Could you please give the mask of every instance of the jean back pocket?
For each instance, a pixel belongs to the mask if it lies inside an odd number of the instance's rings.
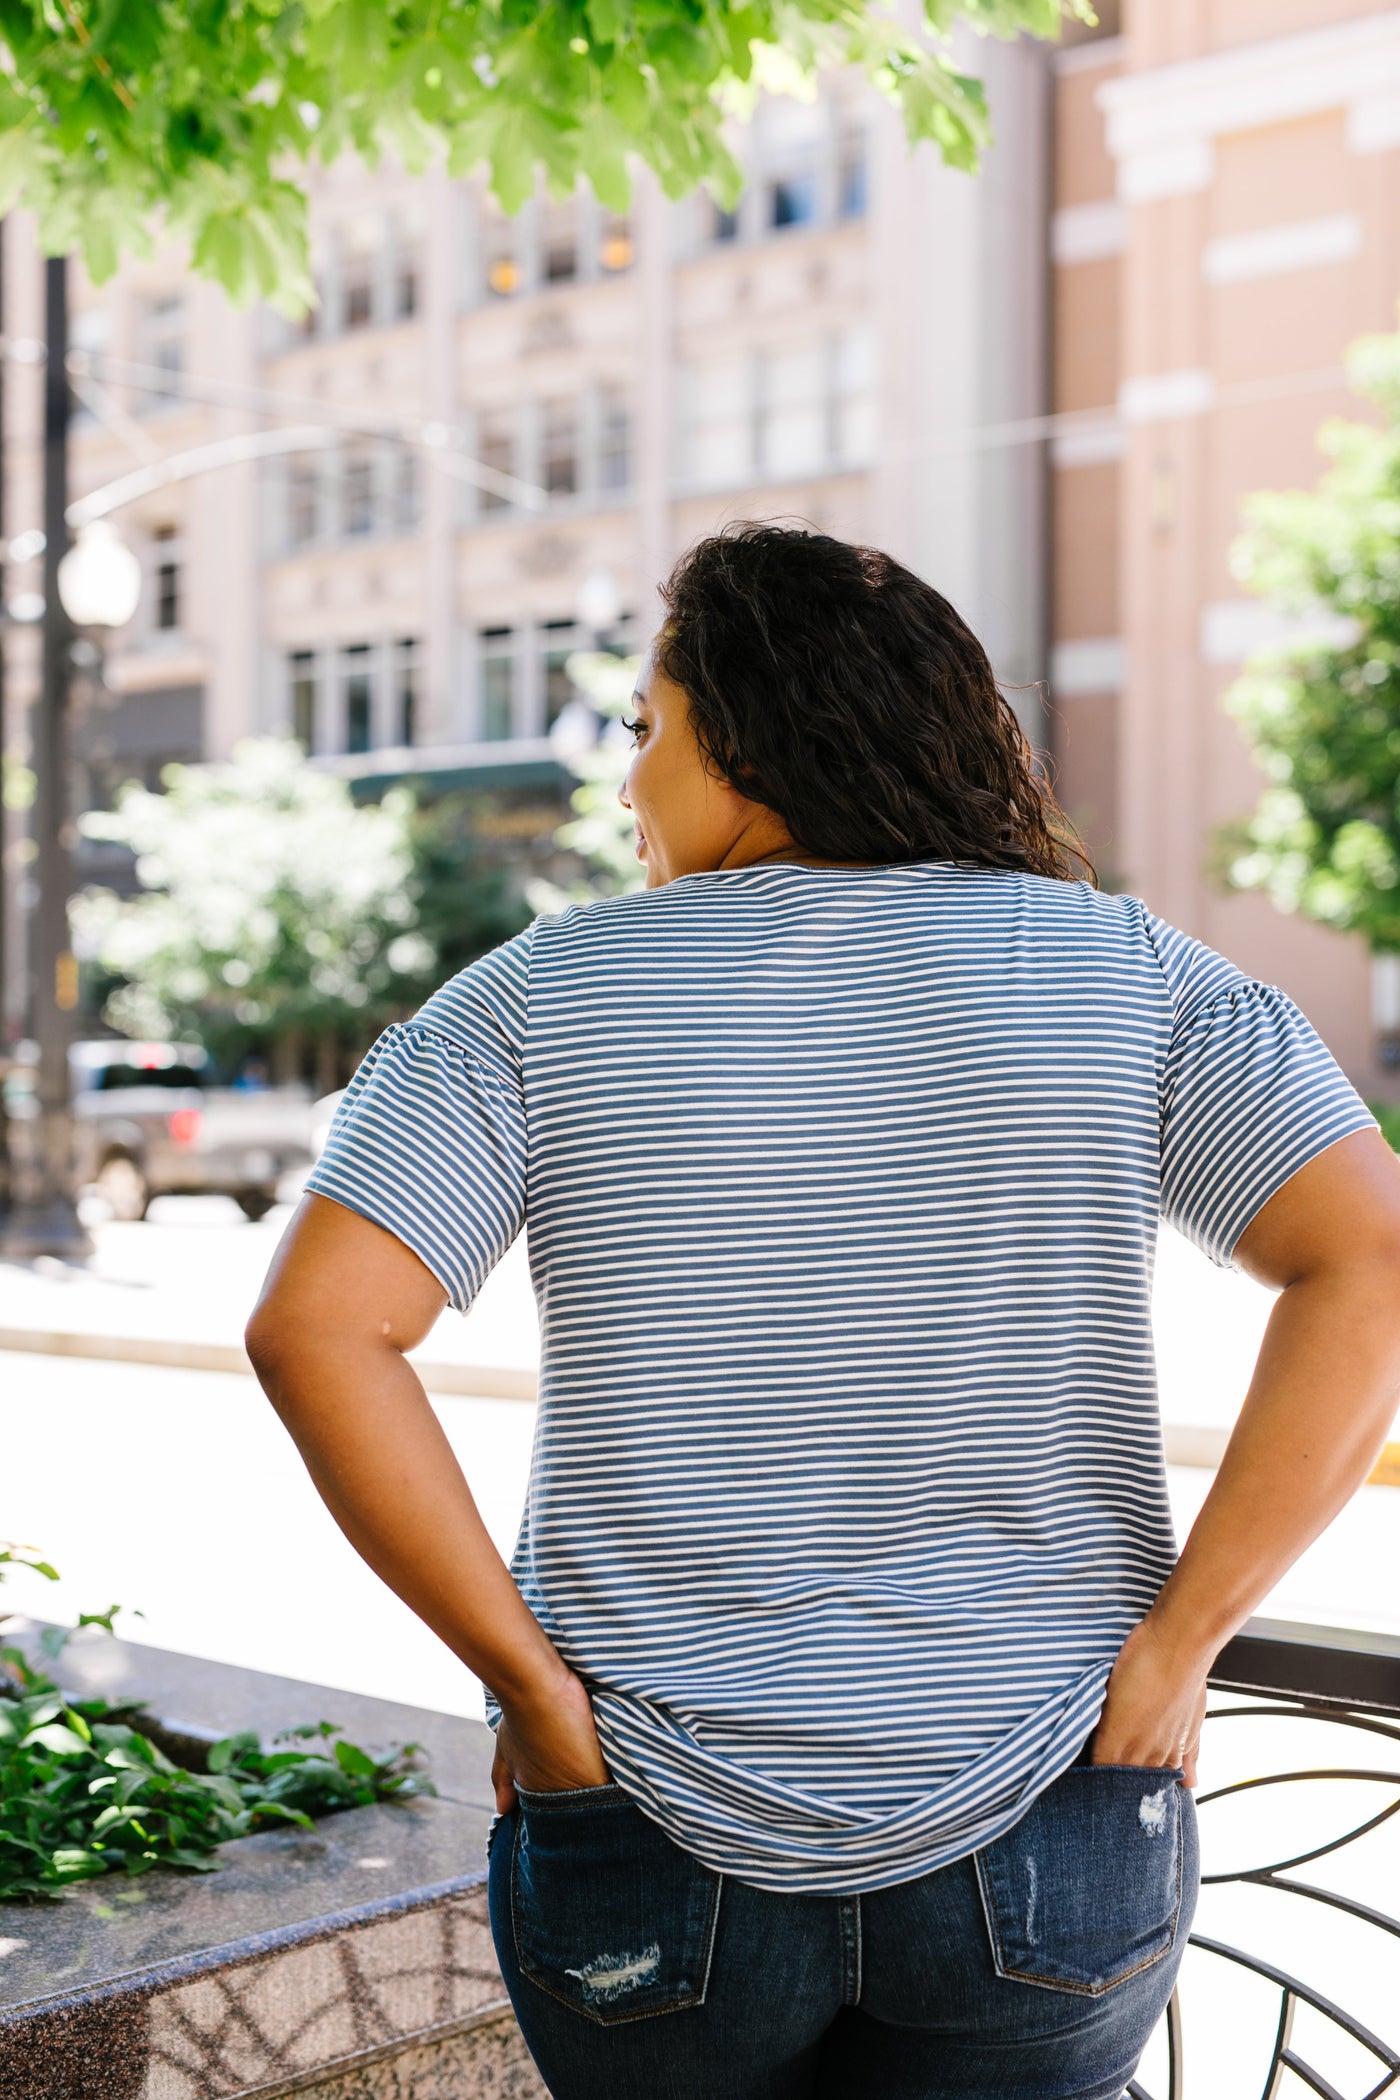
[[[717,1923],[721,1877],[679,1848],[614,1784],[557,1794],[520,1792],[511,1870],[511,1909],[517,1956],[523,1973],[531,1982],[593,2021],[609,2025],[684,2009],[704,2001]]]
[[[1018,1824],[974,1856],[995,1966],[1001,1976],[1048,1988],[1099,1996],[1161,1960],[1174,1948],[1182,1899],[1182,1816],[1192,1805],[1182,1786],[1180,1768],[1075,1765],[1041,1794]]]

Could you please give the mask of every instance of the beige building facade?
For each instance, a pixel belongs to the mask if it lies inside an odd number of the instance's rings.
[[[1112,880],[1299,1000],[1363,1090],[1393,1093],[1394,1077],[1379,1066],[1365,947],[1278,912],[1262,898],[1226,895],[1211,869],[1217,827],[1250,811],[1261,780],[1222,699],[1248,652],[1280,634],[1279,622],[1232,577],[1229,558],[1244,499],[1257,488],[1312,487],[1323,468],[1315,433],[1326,416],[1368,414],[1344,384],[1343,354],[1359,334],[1394,329],[1400,281],[1400,11],[1355,0],[1128,0],[1120,35],[1061,52],[1055,60],[1053,533],[1053,736],[1062,795]]]

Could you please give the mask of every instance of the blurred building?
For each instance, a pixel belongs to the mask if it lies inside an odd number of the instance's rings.
[[[80,417],[72,448],[75,494],[180,457],[203,472],[135,495],[114,515],[148,571],[142,610],[108,655],[110,768],[155,779],[164,760],[223,752],[248,731],[292,730],[314,754],[377,777],[412,764],[491,782],[555,774],[549,731],[570,697],[566,658],[602,630],[613,644],[645,640],[658,617],[657,583],[686,543],[725,517],[796,515],[839,534],[883,539],[931,575],[980,623],[1008,677],[1025,685],[1042,675],[1046,634],[1040,551],[1043,468],[1037,452],[976,454],[960,433],[1044,409],[1042,298],[1049,80],[1039,51],[988,47],[1005,140],[978,183],[946,170],[930,149],[908,156],[898,116],[862,82],[842,80],[813,102],[768,98],[739,139],[749,187],[732,215],[702,196],[671,206],[643,179],[631,218],[613,217],[586,193],[503,216],[471,184],[340,165],[311,182],[318,309],[298,326],[265,311],[238,315],[171,250],[94,290],[73,272]],[[38,517],[39,374],[19,365],[10,380],[8,517],[12,536]],[[41,273],[27,225],[7,229],[8,330],[38,334]],[[257,463],[207,465],[206,448],[257,430],[294,449]],[[14,706],[21,709],[34,675],[22,640],[12,647]],[[10,566],[9,595],[36,589],[37,567]]]
[[[321,762],[378,782],[404,773],[541,791],[540,822],[565,783],[549,733],[569,701],[568,654],[596,638],[637,647],[656,625],[658,581],[685,544],[726,517],[786,516],[887,546],[943,589],[977,627],[1034,733],[1054,751],[1061,793],[1106,877],[1295,995],[1363,1086],[1381,1089],[1362,946],[1222,891],[1210,865],[1217,826],[1252,807],[1258,779],[1220,696],[1271,617],[1232,580],[1227,560],[1242,497],[1257,487],[1313,484],[1322,417],[1352,411],[1340,360],[1356,334],[1393,325],[1400,242],[1400,13],[1338,0],[1128,0],[1123,22],[1062,50],[978,43],[999,142],[975,182],[906,147],[897,114],[858,81],[838,80],[812,103],[766,99],[739,141],[748,187],[732,216],[701,196],[673,206],[645,179],[625,221],[591,199],[539,200],[508,221],[470,184],[342,165],[312,178],[318,310],[295,327],[266,311],[238,314],[166,250],[95,291],[75,272],[75,493],[145,473],[114,517],[147,569],[142,610],[108,654],[106,701],[88,711],[91,793],[176,758],[219,755],[249,731],[292,731]],[[9,533],[38,522],[39,372],[11,362],[6,403]],[[6,226],[7,333],[39,334],[41,271],[25,221]],[[34,686],[33,637],[10,630],[11,744]],[[38,565],[10,562],[10,603],[38,589]],[[210,451],[257,434],[273,450],[256,462]]]
[[[1359,334],[1394,329],[1400,281],[1400,11],[1342,0],[1128,0],[1123,35],[1057,54],[1054,198],[1053,656],[1054,736],[1061,792],[1113,881],[1297,998],[1363,1089],[1388,1090],[1377,1063],[1365,948],[1252,898],[1225,895],[1211,866],[1216,829],[1252,808],[1260,782],[1221,698],[1249,651],[1281,634],[1278,620],[1232,578],[1228,559],[1244,496],[1259,488],[1312,487],[1323,468],[1314,437],[1325,416],[1367,414],[1345,387],[1343,353]]]

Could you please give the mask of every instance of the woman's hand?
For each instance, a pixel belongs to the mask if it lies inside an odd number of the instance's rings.
[[[1186,1785],[1197,1784],[1197,1757],[1206,1704],[1208,1664],[1195,1655],[1183,1657],[1170,1647],[1150,1613],[1131,1633],[1121,1649],[1109,1679],[1104,1706],[1090,1746],[1093,1764],[1183,1767]]]
[[[531,1791],[559,1791],[607,1784],[612,1776],[603,1757],[588,1693],[579,1677],[564,1666],[545,1693],[528,1701],[502,1703],[502,1718],[497,1728],[492,1777],[498,1813],[505,1814],[515,1805],[517,1784]]]

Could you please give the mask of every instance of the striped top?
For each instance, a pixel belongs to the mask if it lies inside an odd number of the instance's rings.
[[[780,864],[709,873],[547,917],[455,978],[373,1047],[350,1086],[309,1187],[382,1225],[420,1255],[462,1310],[525,1223],[542,1331],[540,1398],[527,1505],[511,1567],[528,1603],[589,1690],[612,1774],[675,1841],[716,1869],[770,1889],[853,1894],[918,1877],[992,1840],[1073,1760],[1097,1718],[1111,1661],[1175,1561],[1155,1387],[1149,1296],[1159,1213],[1222,1264],[1255,1211],[1313,1155],[1373,1120],[1297,1008],[1123,895],[949,861],[859,870]]]

